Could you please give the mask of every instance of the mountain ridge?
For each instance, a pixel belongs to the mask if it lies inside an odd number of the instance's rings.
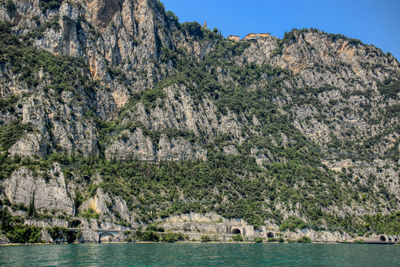
[[[267,37],[252,41],[233,42],[197,23],[180,23],[172,12],[166,12],[161,2],[148,0],[120,1],[41,1],[3,1],[0,6],[1,32],[1,135],[2,166],[0,194],[3,206],[22,218],[31,216],[17,209],[29,206],[33,197],[33,206],[43,218],[92,218],[133,227],[147,224],[172,215],[193,212],[204,213],[213,212],[228,218],[241,218],[254,225],[276,224],[287,225],[296,218],[313,230],[339,230],[353,234],[398,233],[399,189],[399,92],[400,64],[394,57],[373,46],[340,35],[328,34],[314,29],[292,30],[282,39]]]

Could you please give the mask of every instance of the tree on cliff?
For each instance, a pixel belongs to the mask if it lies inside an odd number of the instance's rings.
[[[1,226],[1,230],[6,231],[10,228],[10,215],[9,215],[7,207],[4,207],[2,211]]]
[[[32,217],[35,216],[36,212],[35,207],[34,201],[35,203],[35,193],[34,191],[28,208],[28,216]]]

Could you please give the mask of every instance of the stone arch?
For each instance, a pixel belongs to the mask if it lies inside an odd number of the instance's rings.
[[[386,242],[386,237],[382,235],[380,237],[380,241],[382,242]]]
[[[267,235],[268,238],[273,238],[274,237],[274,233],[272,232],[268,232]]]
[[[241,234],[241,230],[238,228],[232,228],[232,234]]]
[[[395,238],[394,241],[397,242],[398,242],[398,238]]]
[[[98,244],[99,243],[106,242],[110,242],[111,240],[114,236],[114,234],[109,232],[103,232],[99,234]]]
[[[392,240],[391,236],[390,238],[389,236],[388,241],[391,242]]]

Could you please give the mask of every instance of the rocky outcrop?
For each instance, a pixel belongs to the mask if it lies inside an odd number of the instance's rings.
[[[353,238],[349,235],[345,233],[336,232],[320,231],[316,231],[308,229],[304,229],[300,230],[295,231],[297,232],[293,232],[287,231],[282,233],[284,238],[286,238],[292,240],[297,240],[305,236],[310,238],[313,242],[329,243],[344,242],[348,242],[352,240]]]
[[[360,41],[346,38],[344,36],[328,34],[314,30],[294,30],[285,36],[283,44],[275,37],[262,38],[251,44],[238,59],[242,64],[255,63],[261,65],[266,63],[275,65],[284,69],[288,68],[295,74],[299,74],[303,79],[307,86],[318,87],[328,84],[333,85],[342,89],[346,88],[346,80],[351,79],[359,79],[370,82],[375,79],[382,80],[388,77],[389,73],[398,73],[399,69],[399,62],[392,56],[387,56],[379,49],[373,46],[363,45]],[[323,73],[314,71],[319,66],[327,70]],[[360,87],[354,89],[363,89]]]
[[[12,173],[11,177],[4,182],[5,195],[11,204],[22,204],[28,207],[32,202],[38,211],[49,210],[53,210],[57,212],[61,212],[68,215],[74,215],[74,203],[65,181],[64,175],[59,166],[56,163],[51,170],[46,175],[46,179],[36,174],[24,167],[21,168]]]
[[[13,157],[17,156],[22,157],[31,157],[35,155],[43,155],[45,154],[45,150],[42,146],[41,137],[39,134],[28,134],[16,142],[9,150],[10,155]]]
[[[94,210],[97,214],[105,215],[109,212],[107,206],[108,203],[111,203],[111,199],[108,195],[108,194],[103,192],[102,188],[98,188],[94,197],[87,200],[81,205],[80,210],[82,212],[86,211],[90,209]]]
[[[8,244],[11,242],[9,240],[5,235],[1,234],[0,235],[0,244]]]
[[[136,159],[148,161],[155,161],[155,155],[154,151],[155,149],[150,137],[144,137],[142,129],[136,129],[132,134],[129,130],[122,131],[118,139],[108,146],[105,152],[105,155],[107,159],[117,158],[125,160],[128,159]]]

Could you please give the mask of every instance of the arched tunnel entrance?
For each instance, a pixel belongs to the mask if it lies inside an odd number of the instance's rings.
[[[382,242],[386,242],[386,237],[382,235],[381,237],[380,235],[380,241]]]
[[[273,238],[274,236],[275,235],[271,232],[268,232],[267,235],[268,238]]]
[[[232,234],[241,234],[241,233],[240,229],[236,228],[233,228],[232,230]]]

